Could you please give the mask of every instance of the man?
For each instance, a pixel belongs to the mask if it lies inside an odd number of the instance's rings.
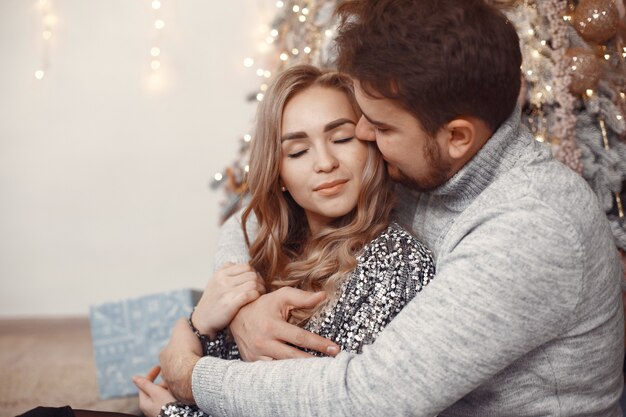
[[[335,357],[247,363],[199,357],[187,347],[190,330],[180,326],[161,357],[164,376],[175,396],[194,402],[213,416],[341,415],[492,416],[621,416],[618,401],[622,391],[623,317],[620,289],[621,268],[604,214],[583,180],[551,157],[549,149],[535,141],[521,125],[516,100],[519,91],[521,55],[516,31],[501,13],[477,0],[367,0],[344,3],[340,11],[342,21],[337,41],[339,68],[354,77],[357,100],[364,113],[357,127],[358,139],[375,141],[387,161],[390,177],[407,187],[399,191],[398,217],[434,252],[437,274],[430,286],[414,299],[361,355],[341,353]],[[245,359],[299,357],[305,354],[278,341],[325,351],[334,344],[282,322],[280,314],[285,308],[318,302],[320,296],[291,291],[272,292],[243,308],[231,326]],[[239,258],[245,250],[237,236],[229,243],[240,244]]]

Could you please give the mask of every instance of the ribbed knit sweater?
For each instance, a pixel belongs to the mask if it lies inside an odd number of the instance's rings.
[[[336,357],[248,363],[204,357],[195,366],[192,379],[194,398],[199,406],[214,416],[591,416],[621,417],[619,402],[623,384],[623,315],[620,286],[621,267],[605,215],[600,211],[595,195],[580,177],[552,158],[549,148],[535,141],[521,123],[518,109],[455,176],[433,192],[419,194],[399,189],[398,222],[410,226],[415,236],[434,252],[437,278],[384,329],[377,340],[360,354],[341,353]],[[217,261],[246,259],[246,250],[241,232],[231,231],[219,244]]]

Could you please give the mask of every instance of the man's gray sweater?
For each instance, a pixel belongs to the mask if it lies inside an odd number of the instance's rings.
[[[435,280],[394,319],[374,343],[358,355],[341,353],[337,357],[248,363],[205,357],[198,362],[193,373],[193,394],[199,406],[214,416],[606,416],[622,416],[618,404],[623,385],[622,366],[624,352],[623,315],[620,286],[621,267],[605,215],[600,210],[594,194],[580,177],[552,158],[547,147],[534,141],[529,132],[520,125],[517,109],[470,162],[445,184],[430,193],[417,194],[401,189],[398,216],[434,254],[437,269]],[[217,261],[246,259],[242,234],[234,229],[220,245]]]

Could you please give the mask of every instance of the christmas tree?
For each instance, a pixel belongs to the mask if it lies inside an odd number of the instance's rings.
[[[626,232],[622,199],[626,177],[626,35],[623,0],[583,0],[579,1],[557,0],[485,0],[502,10],[515,26],[519,34],[523,58],[523,87],[519,97],[523,107],[522,118],[537,140],[551,147],[555,157],[581,175],[595,192],[610,222],[617,247],[626,251]],[[293,64],[307,63],[326,68],[333,66],[333,39],[338,25],[333,13],[340,0],[278,0],[276,16],[269,28],[266,41],[271,47],[265,56],[254,59],[263,64],[255,70],[262,80],[257,91],[251,92],[249,99],[261,101],[272,75]],[[214,188],[224,187],[227,200],[224,205],[223,219],[237,210],[245,199],[248,150],[252,136],[248,133],[242,137],[238,159],[222,173],[215,174]]]

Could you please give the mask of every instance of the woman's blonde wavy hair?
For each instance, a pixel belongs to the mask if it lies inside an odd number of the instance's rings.
[[[316,235],[311,235],[304,210],[295,202],[288,192],[282,192],[280,183],[282,120],[283,111],[289,100],[299,93],[314,86],[338,90],[347,96],[357,116],[361,114],[355,99],[352,82],[348,76],[335,72],[323,71],[310,65],[298,65],[290,68],[281,73],[267,91],[258,108],[254,138],[252,143],[248,177],[250,196],[249,204],[242,214],[242,224],[246,225],[250,215],[254,213],[258,221],[258,233],[252,243],[244,225],[244,233],[251,257],[250,265],[264,278],[267,290],[272,291],[287,286],[309,291],[324,291],[328,294],[327,302],[331,301],[344,280],[356,266],[356,256],[363,247],[386,228],[393,203],[393,198],[383,160],[374,143],[369,142],[368,158],[363,174],[363,184],[355,209],[323,228]],[[292,311],[291,321],[302,324],[324,305],[320,305],[316,309]]]

